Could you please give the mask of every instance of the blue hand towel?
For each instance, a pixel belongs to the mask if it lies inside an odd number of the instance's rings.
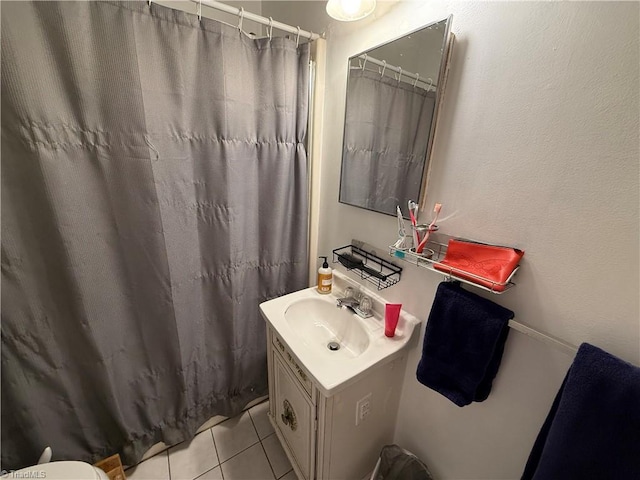
[[[509,330],[508,321],[515,316],[513,312],[484,298],[463,289],[459,282],[443,282],[438,287],[425,332],[422,356],[417,369],[417,379],[421,383],[445,396],[458,406],[464,406],[474,401],[484,401],[491,391],[492,382],[498,370]]]
[[[640,479],[640,369],[594,346],[584,343],[580,347],[534,445],[523,474],[522,480],[579,480],[588,479],[607,480]]]

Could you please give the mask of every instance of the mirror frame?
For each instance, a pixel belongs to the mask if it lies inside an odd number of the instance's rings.
[[[440,107],[443,99],[455,37],[451,30],[453,15],[427,24],[392,39],[349,57],[347,63],[347,88],[345,94],[345,109],[341,150],[340,184],[338,191],[338,203],[374,212],[392,216],[396,216],[396,212],[390,213],[344,202],[341,199],[342,186],[344,169],[344,144],[346,136],[347,105],[349,100],[347,96],[350,66],[353,59],[408,36],[441,22],[445,22],[445,28],[443,37],[442,52],[436,86],[434,110],[429,132],[429,136],[426,150],[421,178],[419,194],[416,200],[422,212],[426,199],[426,194],[431,168],[431,157]],[[408,213],[404,213],[405,209],[401,207],[404,218],[409,219]]]

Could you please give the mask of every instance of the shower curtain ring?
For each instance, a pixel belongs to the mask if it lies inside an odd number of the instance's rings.
[[[273,25],[273,21],[272,17],[269,17],[269,26],[268,37],[271,42],[272,36]]]
[[[299,45],[299,41],[301,29],[298,25],[297,27],[297,31],[296,42],[296,47],[300,46]]]
[[[401,67],[397,67],[399,68],[399,73],[397,79],[398,84],[400,83],[402,74],[402,69]]]
[[[197,15],[198,16],[198,20],[201,21],[202,15],[202,0],[199,0],[198,4]]]
[[[427,93],[432,88],[433,84],[433,80],[430,78],[428,78],[429,83],[427,87]]]
[[[414,89],[416,87],[419,79],[419,73],[416,73],[416,78],[413,85]]]
[[[381,77],[383,77],[386,69],[386,60],[383,60],[383,67],[381,73]]]
[[[147,2],[149,7],[151,7],[152,1],[153,0],[148,0],[148,2]]]
[[[366,64],[367,60],[367,57],[368,59],[366,52],[364,55],[364,60],[362,65],[362,69],[364,72]]]
[[[244,15],[244,9],[245,8],[241,7],[239,13],[239,19],[238,28],[240,32],[242,32],[242,28]]]

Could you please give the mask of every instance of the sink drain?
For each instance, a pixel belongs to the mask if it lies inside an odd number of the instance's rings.
[[[327,346],[329,350],[334,351],[336,351],[340,349],[340,344],[336,342],[332,341],[330,342],[329,342]]]

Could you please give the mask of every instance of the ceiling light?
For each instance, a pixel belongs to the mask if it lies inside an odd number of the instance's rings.
[[[328,0],[326,7],[326,11],[328,15],[337,20],[342,21],[355,21],[364,18],[374,11],[376,4],[376,0]]]

